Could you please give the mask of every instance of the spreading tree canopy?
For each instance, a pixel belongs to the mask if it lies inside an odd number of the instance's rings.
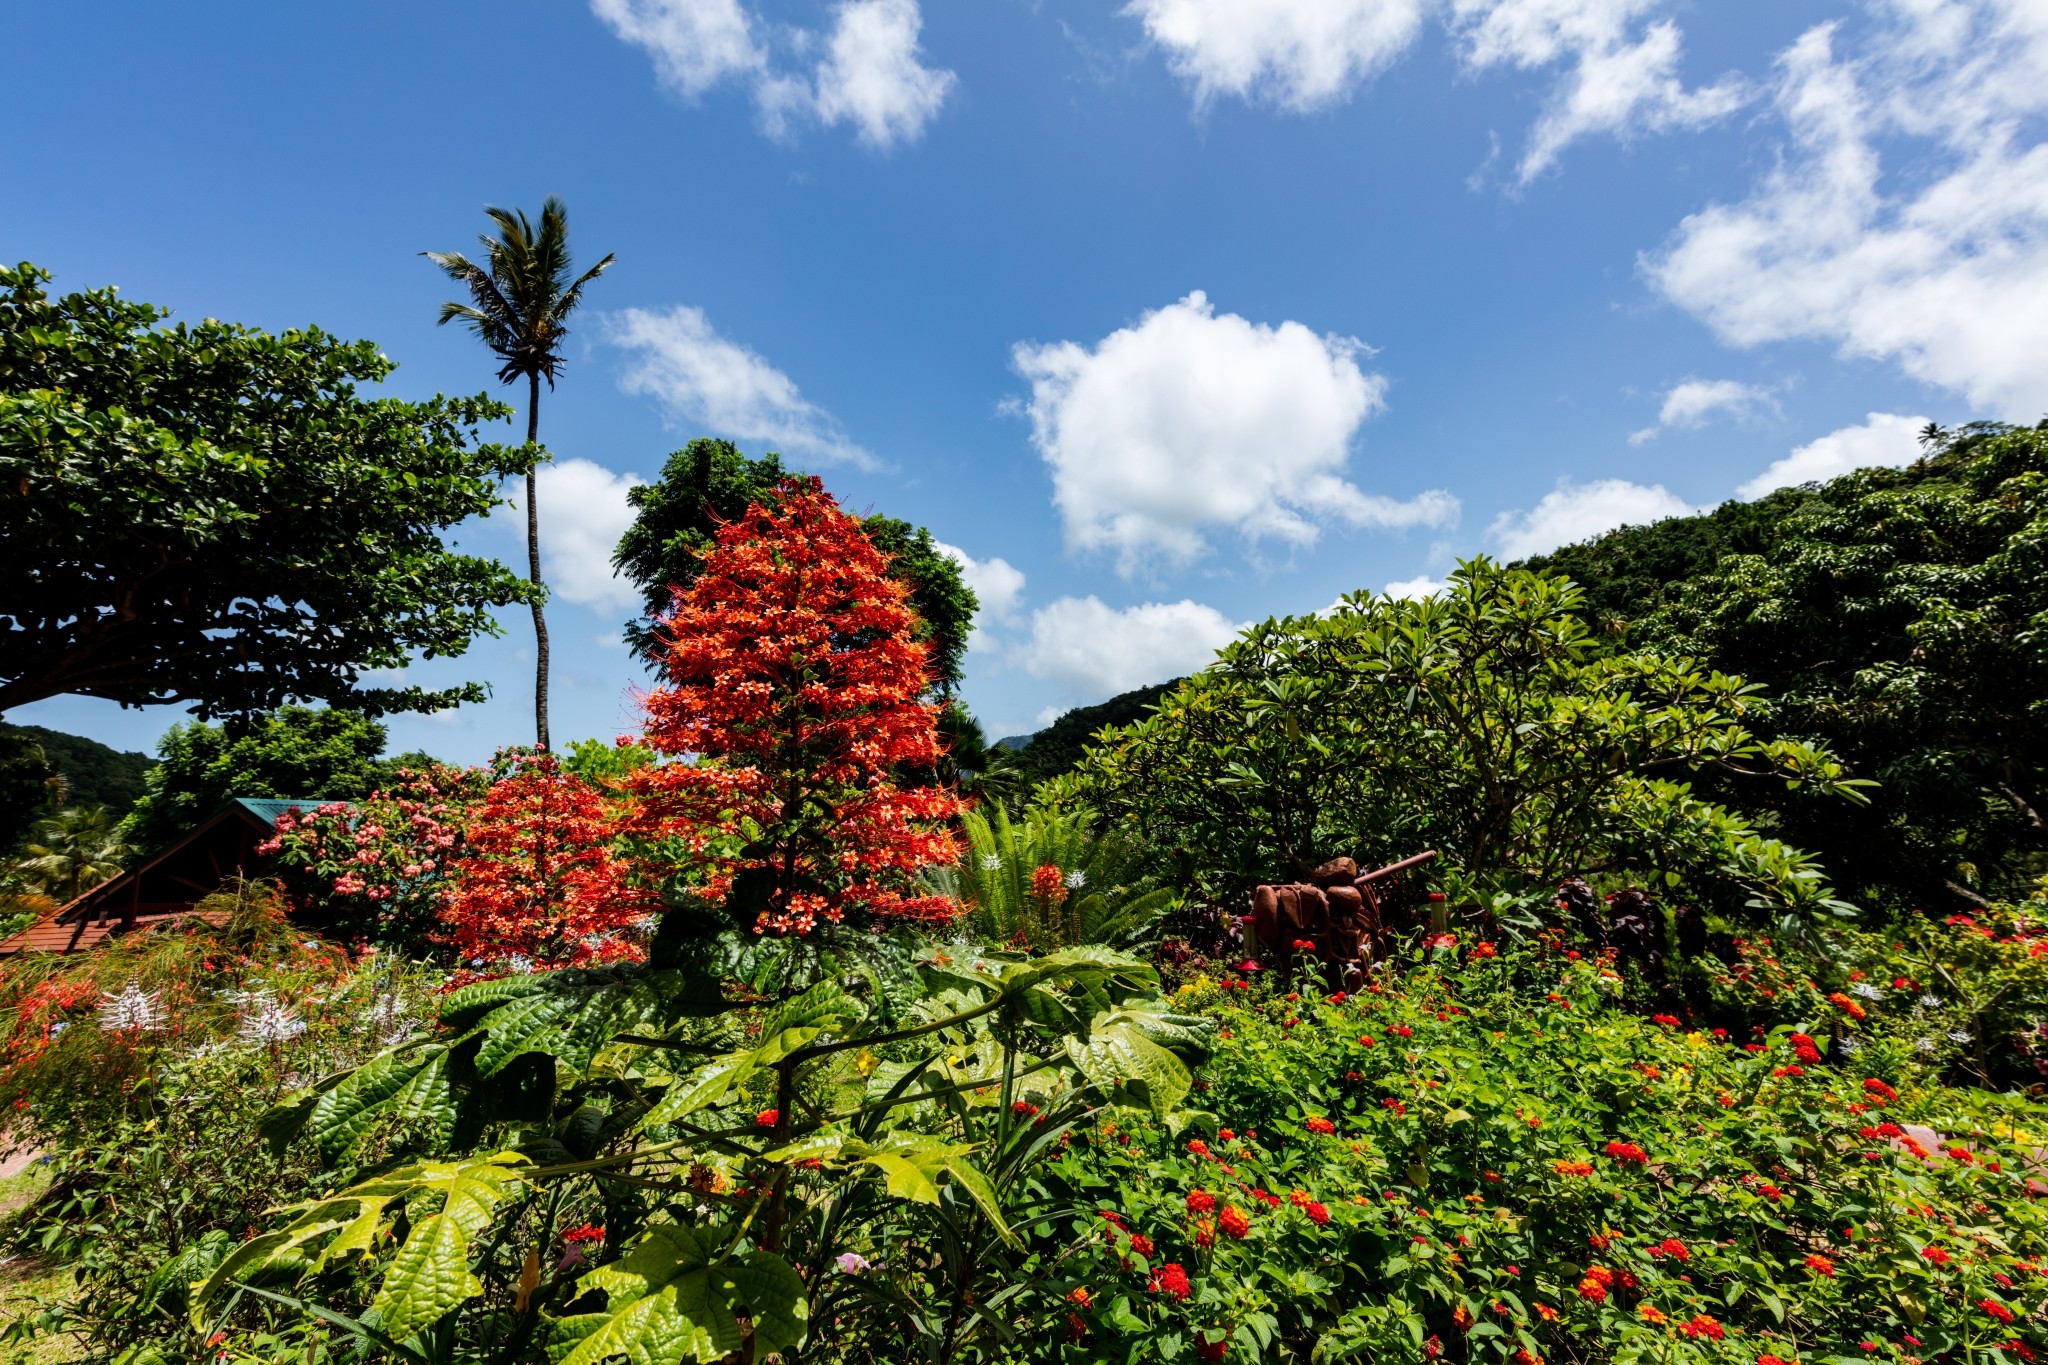
[[[251,714],[297,698],[374,712],[439,709],[483,696],[483,687],[362,686],[364,672],[462,652],[477,634],[497,632],[492,609],[537,593],[496,561],[450,552],[441,533],[500,504],[497,481],[527,468],[532,454],[476,444],[477,426],[508,411],[484,398],[413,401],[359,394],[396,368],[370,341],[344,343],[314,328],[274,335],[214,320],[160,327],[164,310],[120,299],[112,288],[49,298],[48,273],[28,264],[0,270],[0,711],[68,692],[129,704],[190,703],[202,717]]]
[[[658,666],[662,654],[655,623],[672,608],[671,586],[689,587],[696,579],[721,527],[741,517],[752,503],[772,501],[789,473],[775,452],[751,459],[728,441],[702,437],[670,455],[658,480],[627,492],[637,514],[614,553],[614,565],[643,591],[645,616],[626,625],[627,642]],[[887,560],[887,575],[906,586],[919,621],[919,638],[929,645],[931,671],[939,688],[949,694],[958,686],[978,601],[962,578],[958,563],[942,551],[927,529],[876,513],[858,521],[859,528]]]

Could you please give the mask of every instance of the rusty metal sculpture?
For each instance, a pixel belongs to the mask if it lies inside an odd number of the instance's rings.
[[[1398,919],[1425,898],[1415,872],[1437,856],[1433,849],[1361,875],[1353,858],[1339,857],[1315,869],[1304,883],[1259,885],[1253,892],[1252,913],[1246,918],[1260,948],[1272,957],[1283,982],[1292,979],[1299,955],[1314,955],[1333,989],[1345,988],[1362,980],[1365,968],[1389,955],[1391,929],[1398,927]]]

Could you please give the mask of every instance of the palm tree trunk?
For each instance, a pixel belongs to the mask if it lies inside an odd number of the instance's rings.
[[[550,748],[548,697],[550,659],[549,639],[542,603],[536,599],[532,604],[536,644],[535,706],[537,747],[545,752]],[[537,490],[537,471],[530,470],[527,476],[526,490],[527,534],[531,582],[537,586],[542,584],[538,538]],[[529,374],[529,415],[527,440],[528,446],[538,446],[539,373]]]

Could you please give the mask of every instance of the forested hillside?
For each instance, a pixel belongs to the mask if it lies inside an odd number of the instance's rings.
[[[1879,785],[1865,807],[1780,789],[1767,798],[1765,815],[1789,842],[1818,852],[1851,897],[1899,906],[1950,907],[2018,892],[2048,866],[2043,715],[2048,669],[2041,627],[2048,619],[2048,427],[2025,429],[1980,424],[1954,432],[1929,432],[1926,457],[1906,469],[1864,469],[1823,485],[1782,490],[1754,503],[1729,503],[1709,514],[1632,527],[1529,561],[1527,567],[1563,572],[1582,584],[1599,632],[1636,646],[1692,656],[1769,689],[1751,720],[1760,734],[1815,739]]]

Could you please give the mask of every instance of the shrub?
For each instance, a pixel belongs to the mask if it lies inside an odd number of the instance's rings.
[[[1094,831],[1098,815],[1086,807],[1069,810],[1034,805],[1018,824],[1001,808],[963,811],[960,822],[968,846],[957,863],[930,876],[934,886],[964,908],[963,928],[981,941],[1044,950],[1086,942],[1133,948],[1152,936],[1159,919],[1175,908],[1178,898],[1152,875],[1150,850],[1125,830]]]

